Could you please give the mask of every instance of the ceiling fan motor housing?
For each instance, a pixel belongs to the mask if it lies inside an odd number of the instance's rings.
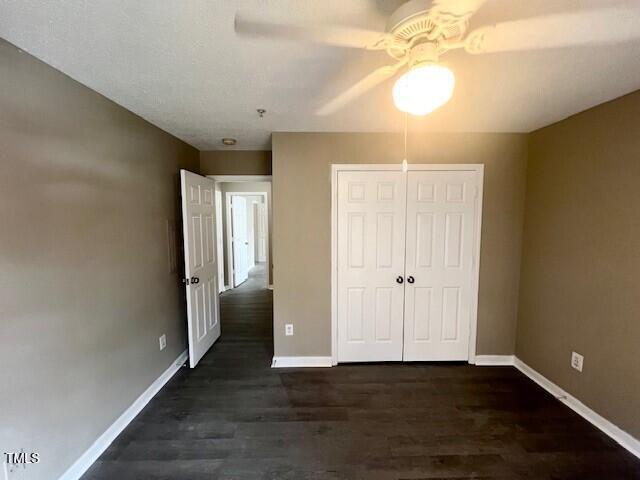
[[[399,41],[406,42],[412,45],[422,40],[439,42],[460,40],[468,28],[468,21],[473,11],[462,8],[458,11],[447,7],[448,3],[440,4],[439,0],[411,0],[400,7],[391,15],[386,26],[386,31]]]
[[[400,39],[410,41],[414,36],[431,31],[435,25],[429,19],[427,14],[431,10],[432,4],[432,0],[412,0],[405,3],[396,10],[390,17],[386,26],[386,31],[391,34]]]

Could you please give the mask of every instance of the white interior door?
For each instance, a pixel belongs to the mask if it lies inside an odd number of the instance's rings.
[[[214,181],[181,169],[182,208],[185,258],[186,293],[187,301],[189,356],[191,369],[195,366],[220,335],[219,309],[217,280],[218,276],[216,246],[214,192],[215,188]]]
[[[337,212],[338,294],[338,362],[376,361],[402,361],[404,284],[399,282],[404,276],[406,178],[402,172],[386,171],[347,171],[338,173]]]
[[[248,240],[247,223],[247,203],[244,197],[233,195],[231,199],[232,238],[233,254],[233,267],[234,287],[247,280],[248,276],[248,248],[249,244]]]
[[[406,282],[404,342],[404,361],[450,360],[468,360],[471,314],[475,222],[475,210],[477,190],[477,173],[470,171],[409,171],[407,191]]]

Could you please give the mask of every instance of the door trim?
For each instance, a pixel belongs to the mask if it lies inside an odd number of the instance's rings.
[[[477,176],[476,186],[477,190],[474,221],[475,225],[473,252],[473,275],[471,289],[471,310],[469,348],[468,363],[475,364],[476,358],[477,325],[479,279],[480,259],[484,174],[484,164],[408,164],[408,171],[474,171]],[[338,365],[338,313],[337,296],[338,273],[337,269],[338,259],[338,242],[337,235],[338,213],[337,191],[338,181],[338,173],[348,171],[402,171],[402,164],[331,164],[331,171],[331,353],[332,365]]]
[[[231,289],[235,288],[234,281],[233,256],[233,249],[231,244],[229,243],[232,237],[231,221],[231,202],[232,196],[260,196],[264,198],[265,212],[267,216],[266,227],[266,248],[265,257],[266,261],[265,263],[267,271],[266,274],[269,280],[269,268],[270,264],[269,247],[269,215],[268,192],[225,192],[225,204],[226,226],[225,232],[226,236],[227,251],[228,279],[227,277],[228,284],[226,285],[227,289]]]
[[[272,182],[272,175],[207,175],[208,177],[213,179],[217,182],[231,182],[235,183],[250,182]]]

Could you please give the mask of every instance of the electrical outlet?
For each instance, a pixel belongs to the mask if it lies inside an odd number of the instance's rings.
[[[583,365],[584,357],[576,352],[572,352],[571,361],[571,367],[580,372],[582,372],[583,368]]]
[[[164,334],[159,337],[159,346],[160,350],[163,350],[165,347],[166,349],[166,334]]]
[[[286,324],[285,327],[285,335],[288,336],[292,336],[294,335],[293,330],[293,324]]]

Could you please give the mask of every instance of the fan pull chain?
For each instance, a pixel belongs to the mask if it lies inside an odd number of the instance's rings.
[[[402,163],[402,171],[406,173],[408,170],[407,146],[408,132],[408,113],[405,113],[404,124],[404,157]]]

